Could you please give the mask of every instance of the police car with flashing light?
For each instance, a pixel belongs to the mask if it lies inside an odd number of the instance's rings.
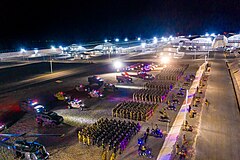
[[[69,109],[74,108],[75,108],[79,109],[84,110],[82,109],[86,107],[84,103],[83,104],[82,100],[74,99],[68,102],[68,107]]]
[[[42,111],[46,110],[44,106],[40,104],[39,104],[38,100],[34,99],[27,98],[29,99],[24,100],[19,103],[19,105],[22,111],[29,112],[42,112]]]

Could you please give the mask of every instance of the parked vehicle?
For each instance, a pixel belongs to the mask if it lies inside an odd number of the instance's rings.
[[[37,121],[38,125],[43,126],[53,126],[58,125],[62,123],[63,123],[63,117],[58,115],[57,113],[51,111],[49,112],[41,112],[36,114],[36,123]]]
[[[98,76],[94,76],[96,75],[89,77],[88,78],[89,85],[96,83],[97,84],[100,86],[102,86],[104,84],[104,80]]]
[[[132,78],[124,76],[116,76],[116,81],[117,79],[118,83],[122,83],[127,82],[128,83],[132,83]]]

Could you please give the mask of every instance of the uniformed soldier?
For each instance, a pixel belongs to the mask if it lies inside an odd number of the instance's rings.
[[[107,160],[107,154],[105,150],[102,152],[102,160]]]
[[[130,119],[133,119],[133,111],[130,111]]]
[[[78,137],[79,143],[82,142],[82,135],[81,131],[78,131]]]
[[[90,139],[90,136],[88,134],[87,137],[87,144],[89,147],[91,143]]]
[[[85,132],[82,136],[83,142],[83,144],[86,144],[86,137]]]
[[[113,152],[111,155],[110,160],[115,160],[116,157],[116,153]]]
[[[178,143],[176,143],[176,153],[178,156],[179,152],[180,147]]]

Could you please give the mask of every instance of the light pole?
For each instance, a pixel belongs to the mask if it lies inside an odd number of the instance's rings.
[[[113,65],[114,67],[117,71],[118,73],[119,71],[123,64],[121,64],[123,63],[119,61],[115,61]]]
[[[52,60],[50,58],[50,72],[53,73]]]

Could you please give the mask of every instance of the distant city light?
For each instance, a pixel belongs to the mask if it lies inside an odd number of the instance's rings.
[[[191,35],[187,36],[190,37],[191,37]]]
[[[106,39],[104,41],[106,44],[108,40]]]
[[[214,37],[217,35],[214,33],[212,33],[211,36]]]
[[[83,48],[80,44],[78,47],[78,50],[84,49]]]
[[[170,35],[169,38],[171,40],[173,40],[174,39],[172,35]]]
[[[119,39],[117,38],[114,40],[117,42],[119,42]]]
[[[154,37],[153,39],[153,43],[156,44],[157,44],[158,40],[157,41],[157,37]]]
[[[63,47],[61,46],[59,46],[59,49],[63,50]]]
[[[140,41],[141,39],[142,38],[138,37],[137,40]]]
[[[53,46],[51,46],[51,49],[54,51],[56,51],[56,48]]]
[[[204,35],[208,37],[209,35],[209,33],[207,33]]]
[[[141,42],[141,47],[144,48],[146,47],[146,43],[144,41],[142,44]]]
[[[167,38],[166,37],[162,37],[161,40],[165,42],[167,41]]]
[[[22,53],[26,53],[26,50],[22,48],[20,51]]]
[[[127,42],[128,40],[128,38],[125,38],[124,41]]]
[[[37,54],[38,53],[38,49],[34,49],[34,53]]]

